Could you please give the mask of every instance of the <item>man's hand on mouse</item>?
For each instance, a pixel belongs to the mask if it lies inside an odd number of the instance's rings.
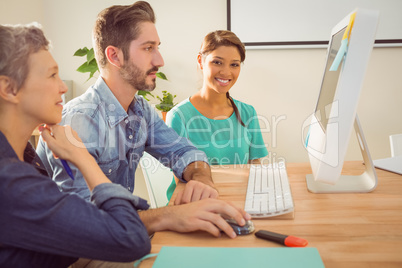
[[[216,237],[221,236],[221,230],[231,238],[235,238],[237,235],[233,229],[221,215],[224,215],[236,221],[239,226],[244,226],[252,217],[242,209],[234,205],[231,202],[210,198],[182,205],[170,206],[164,207],[164,208],[140,212],[141,219],[147,227],[149,233],[166,230],[181,232],[190,232],[202,230],[210,233]],[[154,219],[164,219],[162,220],[152,220]]]

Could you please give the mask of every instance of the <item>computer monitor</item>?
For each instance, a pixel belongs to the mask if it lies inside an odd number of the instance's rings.
[[[309,124],[308,133],[305,138],[305,145],[308,153],[313,174],[306,175],[308,191],[316,193],[368,192],[374,190],[377,184],[377,177],[357,115],[358,102],[365,74],[375,38],[379,15],[378,11],[362,9],[357,9],[337,24],[332,30],[328,48],[325,68],[318,100]],[[356,176],[349,176],[341,175],[343,165],[352,132],[356,132],[366,169],[363,174]]]

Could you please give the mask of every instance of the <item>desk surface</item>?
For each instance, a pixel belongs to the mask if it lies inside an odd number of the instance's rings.
[[[293,220],[265,219],[257,219],[253,220],[256,230],[263,229],[304,238],[310,242],[308,246],[317,248],[326,267],[402,267],[402,176],[382,170],[376,169],[379,181],[376,189],[372,193],[358,194],[314,194],[307,191],[305,175],[312,172],[309,163],[289,163],[287,167],[288,174],[295,206],[295,216]],[[203,232],[198,232],[183,234],[167,231],[156,233],[152,240],[152,253],[158,253],[162,246],[234,247],[280,247],[282,245],[256,238],[254,235],[240,236],[235,239],[231,239],[224,235],[220,239]],[[229,200],[244,208],[244,203],[248,173],[248,167],[221,166],[212,168],[214,181],[220,193],[220,199]],[[344,166],[344,174],[351,175],[361,174],[365,167],[359,162],[347,162]],[[140,267],[150,267],[155,259],[148,259],[142,263]],[[184,186],[179,184],[177,190]]]

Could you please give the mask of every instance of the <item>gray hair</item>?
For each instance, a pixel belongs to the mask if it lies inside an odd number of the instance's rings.
[[[30,54],[37,53],[40,49],[49,50],[49,43],[40,27],[40,25],[36,23],[31,24],[23,25],[0,25],[0,75],[7,76],[12,80],[17,90],[22,87],[29,73],[28,61]]]

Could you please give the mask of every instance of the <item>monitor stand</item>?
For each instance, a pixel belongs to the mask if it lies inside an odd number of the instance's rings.
[[[365,171],[360,175],[341,175],[335,185],[328,184],[321,182],[315,180],[312,174],[306,175],[307,187],[310,192],[317,193],[365,193],[373,191],[376,188],[378,179],[369,151],[358,117],[356,116],[354,126],[360,148],[365,166]]]

